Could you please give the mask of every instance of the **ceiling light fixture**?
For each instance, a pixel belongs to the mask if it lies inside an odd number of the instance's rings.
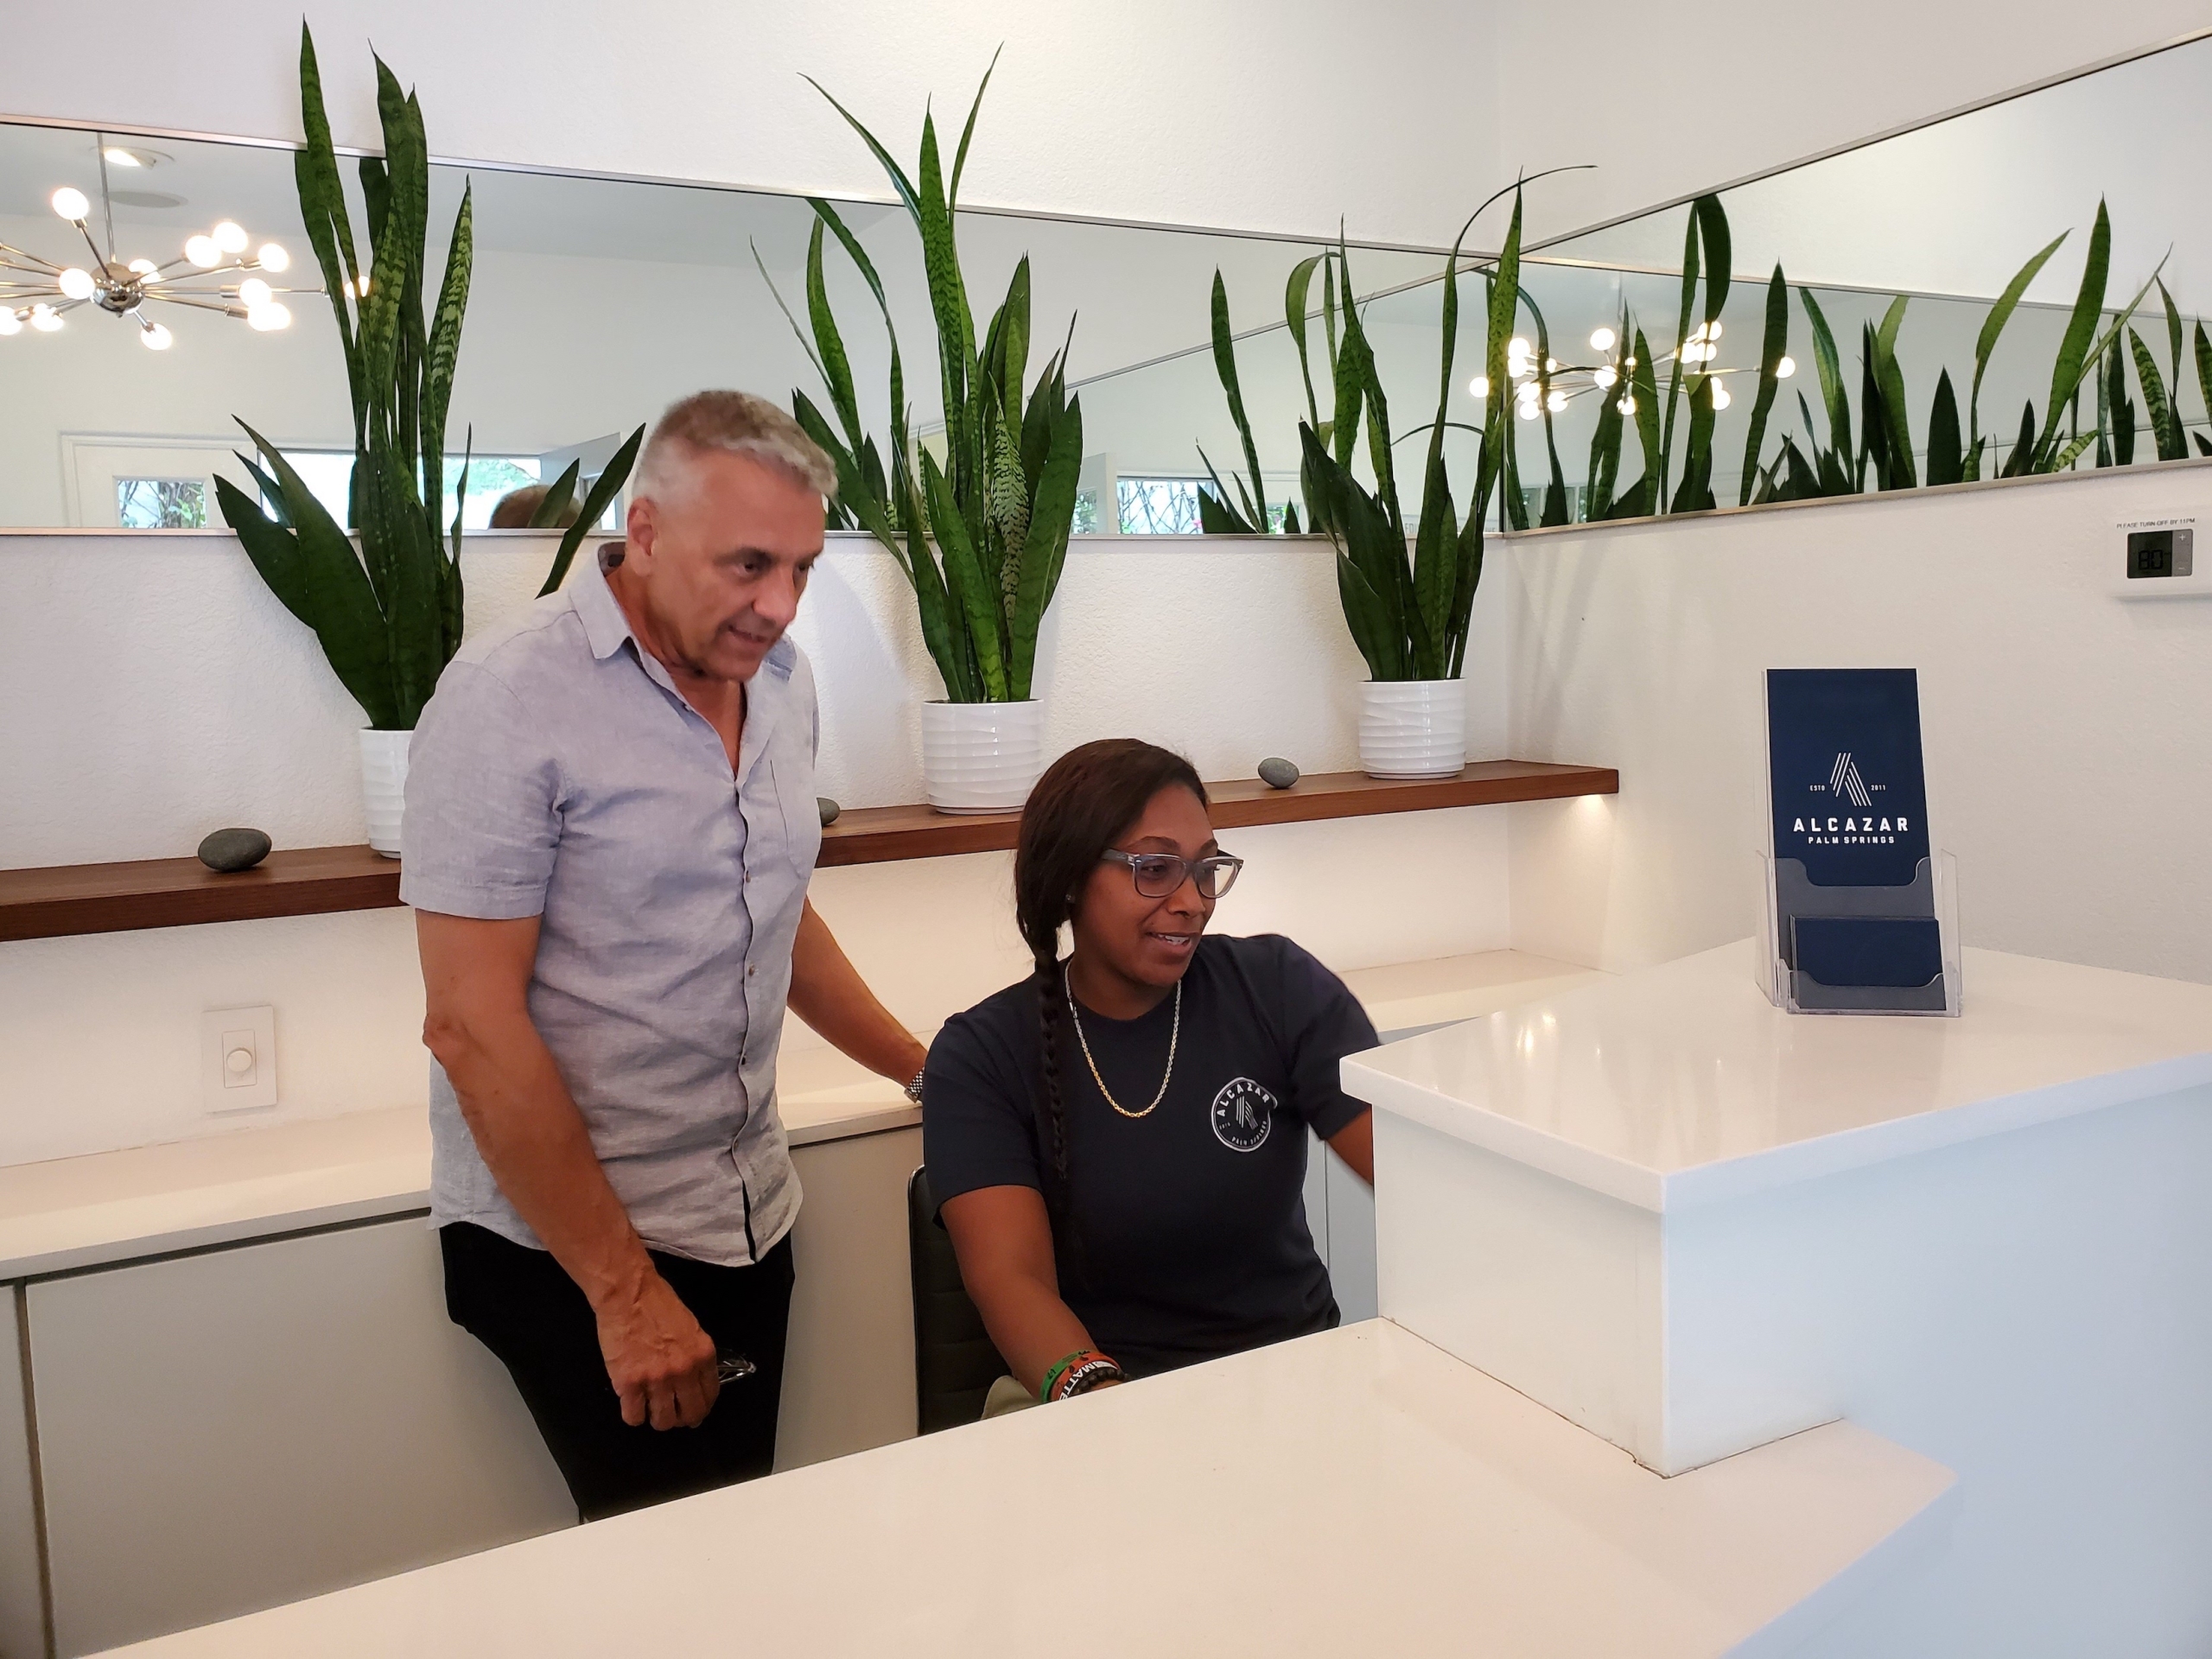
[[[88,264],[65,266],[0,241],[0,338],[19,334],[26,325],[43,334],[63,328],[65,313],[87,303],[139,325],[141,343],[155,352],[168,350],[175,336],[143,314],[147,303],[158,302],[218,312],[264,333],[289,327],[292,313],[276,296],[281,293],[321,292],[315,289],[274,289],[256,272],[282,273],[289,268],[290,256],[279,242],[265,242],[249,257],[251,238],[238,222],[226,219],[186,240],[182,256],[161,265],[143,257],[124,262],[117,257],[112,194],[107,182],[110,167],[145,169],[170,159],[158,152],[108,144],[96,133],[93,144],[99,175],[105,246],[92,229],[92,202],[79,188],[63,185],[48,198],[54,212],[77,230],[92,257]]]

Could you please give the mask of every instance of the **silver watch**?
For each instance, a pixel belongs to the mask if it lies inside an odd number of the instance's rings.
[[[917,1072],[914,1077],[903,1086],[903,1092],[915,1106],[919,1107],[923,1104],[923,1085],[926,1069]]]

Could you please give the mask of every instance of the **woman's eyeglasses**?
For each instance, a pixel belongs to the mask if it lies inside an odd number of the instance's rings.
[[[1110,849],[1102,855],[1102,861],[1122,864],[1130,869],[1137,893],[1145,898],[1165,899],[1177,892],[1186,879],[1194,881],[1201,898],[1217,899],[1230,889],[1243,865],[1243,860],[1219,853],[1193,861],[1170,854],[1133,854]]]

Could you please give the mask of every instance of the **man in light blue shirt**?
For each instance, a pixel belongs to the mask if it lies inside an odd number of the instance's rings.
[[[505,1363],[588,1520],[766,1471],[771,1465],[791,1281],[789,1235],[801,1198],[773,1101],[777,1052],[786,1006],[846,1052],[906,1084],[918,1079],[925,1052],[868,992],[805,897],[821,836],[812,773],[819,733],[811,670],[785,632],[821,547],[830,462],[781,410],[741,392],[705,392],[671,407],[641,454],[622,550],[586,569],[515,626],[468,643],[442,676],[410,746],[401,896],[416,909],[432,1055],[433,1219],[440,1226],[450,1313]]]

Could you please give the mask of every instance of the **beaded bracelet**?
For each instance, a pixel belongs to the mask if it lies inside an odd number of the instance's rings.
[[[1065,1356],[1047,1370],[1039,1389],[1039,1402],[1049,1402],[1054,1396],[1054,1389],[1065,1373],[1080,1362],[1097,1356],[1096,1351],[1085,1349],[1073,1351]]]

